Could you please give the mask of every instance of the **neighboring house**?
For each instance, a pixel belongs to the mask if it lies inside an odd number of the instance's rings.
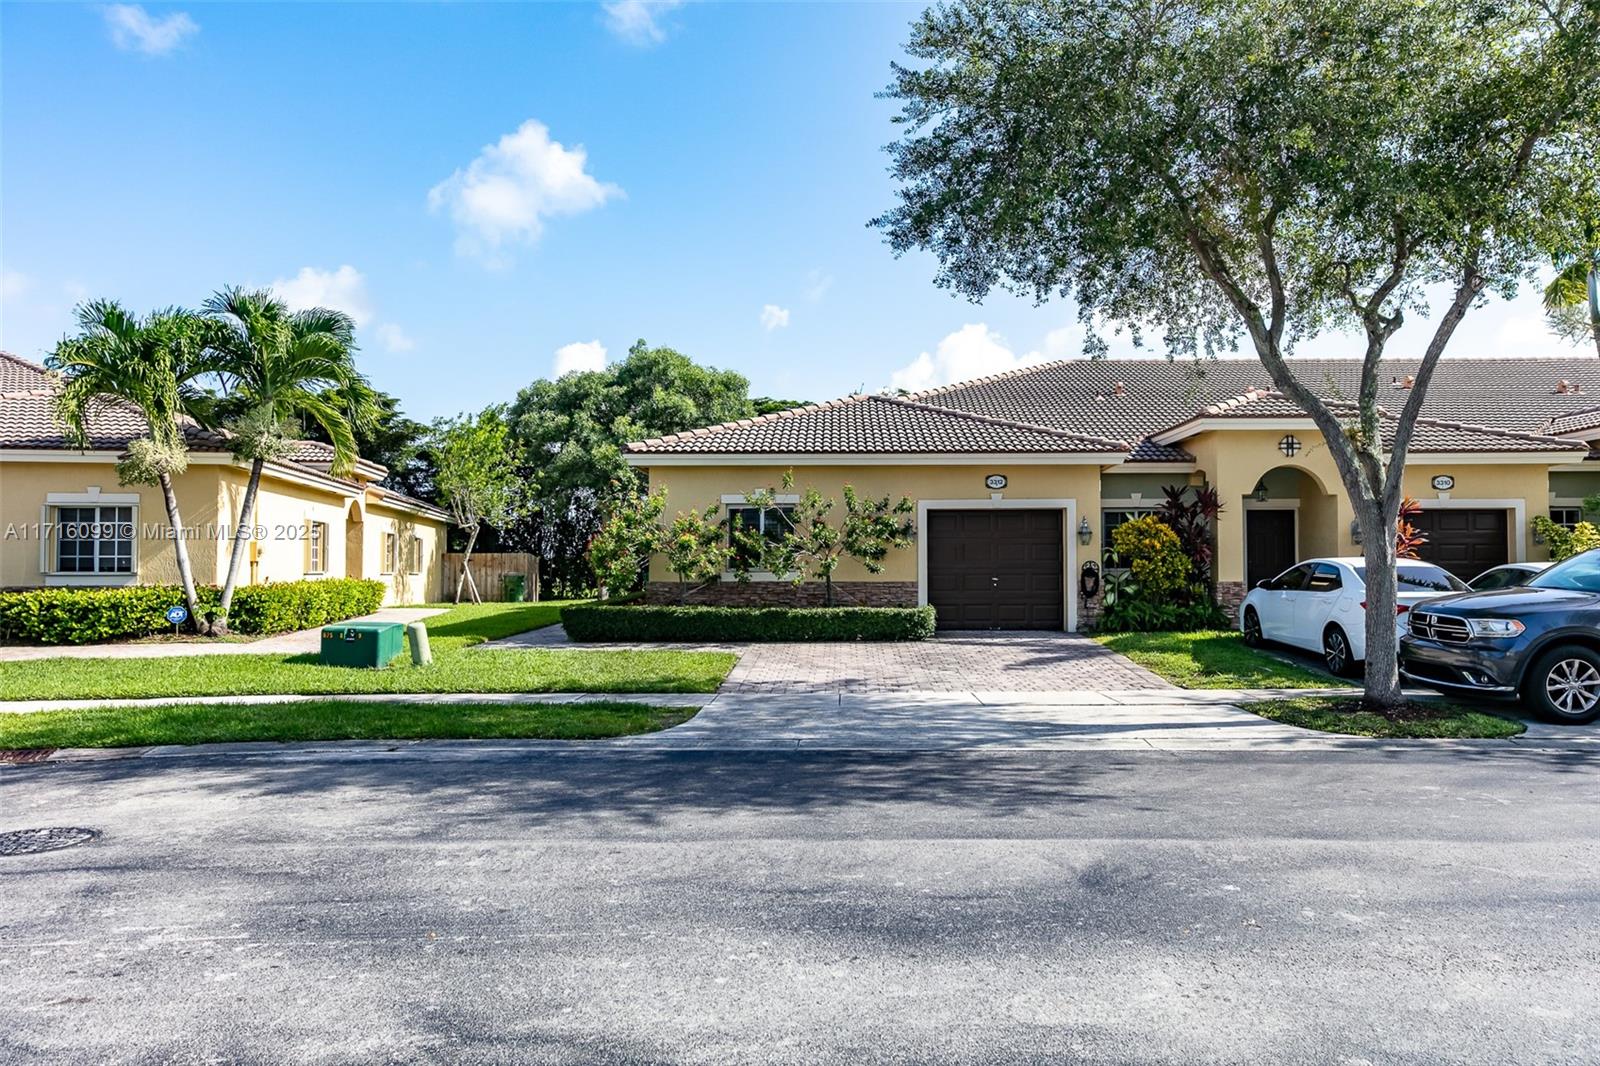
[[[83,452],[68,444],[63,427],[53,416],[54,378],[40,365],[0,352],[0,587],[77,586],[99,587],[178,582],[176,557],[159,488],[120,485],[114,465],[130,441],[149,432],[141,414],[127,405],[109,400],[90,418],[90,446]],[[375,577],[386,584],[385,603],[418,603],[441,596],[441,561],[449,515],[434,506],[380,487],[386,468],[363,460],[346,479],[330,474],[332,448],[315,441],[299,441],[288,459],[265,465],[251,525],[264,534],[249,543],[240,585],[324,577]],[[226,576],[233,524],[248,478],[248,466],[233,459],[223,434],[191,424],[184,429],[190,451],[189,468],[175,482],[197,584],[220,584]]]
[[[917,547],[890,555],[880,576],[846,563],[836,575],[846,603],[936,605],[942,626],[953,628],[1077,628],[1093,616],[1098,600],[1079,589],[1086,563],[1102,564],[1109,533],[1118,523],[1160,507],[1163,485],[1215,486],[1226,508],[1216,525],[1218,595],[1235,605],[1249,586],[1303,557],[1359,555],[1361,534],[1327,448],[1309,418],[1269,387],[1259,362],[1240,359],[1192,364],[1162,360],[1063,361],[907,395],[863,395],[627,445],[627,460],[668,491],[669,511],[717,504],[737,510],[748,490],[775,485],[792,469],[797,493],[810,485],[837,499],[845,482],[867,495],[909,496],[917,505]],[[1582,498],[1600,491],[1600,462],[1590,459],[1590,442],[1600,440],[1600,363],[1592,359],[1461,359],[1441,361],[1410,449],[1404,489],[1423,506],[1416,524],[1430,539],[1421,554],[1467,579],[1496,564],[1544,557],[1530,530],[1536,514],[1574,524]],[[1355,396],[1360,361],[1294,359],[1298,378],[1335,402]],[[795,590],[767,574],[745,586],[722,580],[700,595],[706,602],[794,602]],[[1390,360],[1381,403],[1390,411],[1402,408],[1416,364]],[[671,578],[658,558],[651,569],[651,596],[667,597]],[[747,516],[777,526],[783,515]]]

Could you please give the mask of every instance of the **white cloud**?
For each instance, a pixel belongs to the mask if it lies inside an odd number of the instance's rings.
[[[318,307],[339,310],[350,316],[359,328],[374,320],[374,312],[366,290],[366,280],[363,274],[351,265],[345,264],[331,271],[308,266],[301,269],[295,277],[275,279],[269,287],[294,311]]]
[[[587,153],[581,145],[570,149],[551,139],[547,126],[531,118],[493,144],[485,146],[472,162],[432,188],[427,196],[431,211],[447,210],[457,229],[457,252],[482,257],[491,265],[502,266],[509,262],[500,249],[508,243],[532,244],[541,236],[545,218],[588,211],[623,193],[619,186],[600,182],[587,171]]]
[[[765,330],[770,331],[788,327],[790,320],[790,310],[774,304],[764,304],[760,314],[760,323]]]
[[[293,312],[318,307],[341,311],[348,315],[359,329],[368,329],[385,351],[393,354],[415,350],[416,342],[398,323],[380,319],[369,293],[365,276],[353,265],[345,264],[331,270],[309,266],[301,268],[293,278],[278,278],[269,284],[271,289]]]
[[[982,323],[969,323],[942,339],[933,353],[923,352],[913,361],[891,374],[891,387],[914,391],[990,375],[1049,361],[1050,356],[1038,351],[1031,351],[1019,356],[1006,346],[1003,338]]]
[[[399,325],[385,322],[377,326],[375,332],[380,342],[388,352],[395,353],[411,351],[416,347],[415,342]]]
[[[563,346],[555,352],[553,375],[558,378],[568,373],[600,371],[606,367],[607,349],[597,339],[587,342],[575,342]]]
[[[174,50],[188,38],[199,32],[200,27],[187,13],[178,12],[159,18],[152,17],[140,4],[114,4],[104,8],[104,16],[114,44],[121,50],[140,52],[147,55],[164,55]]]
[[[808,273],[805,289],[805,295],[810,302],[820,302],[834,283],[834,277],[820,270],[813,270]]]
[[[662,42],[666,36],[666,31],[659,20],[661,16],[682,5],[683,0],[609,0],[602,5],[608,29],[617,37],[630,44],[646,47]]]

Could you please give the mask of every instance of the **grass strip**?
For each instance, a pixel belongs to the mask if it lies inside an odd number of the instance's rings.
[[[1350,697],[1305,696],[1245,703],[1245,708],[1269,720],[1321,732],[1356,736],[1401,739],[1455,738],[1466,739],[1503,739],[1521,734],[1526,729],[1522,722],[1501,715],[1434,701],[1413,701],[1393,717],[1362,709],[1361,699]]]
[[[682,723],[698,713],[694,707],[658,707],[618,701],[571,703],[412,703],[371,701],[311,700],[261,704],[173,704],[97,708],[0,715],[0,749],[93,748],[259,741],[399,740],[442,739],[514,739],[591,740],[654,732]]]
[[[1189,632],[1117,633],[1096,635],[1094,639],[1171,682],[1185,688],[1321,688],[1344,687],[1349,683],[1290,661],[1284,652],[1246,647],[1239,633],[1228,631],[1197,631]]]

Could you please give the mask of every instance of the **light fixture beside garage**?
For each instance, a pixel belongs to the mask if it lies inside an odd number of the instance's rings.
[[[1090,543],[1093,533],[1087,516],[1083,516],[1080,520],[1077,530],[1077,534],[1080,545],[1086,546]]]
[[[1362,543],[1362,532],[1360,522],[1358,518],[1353,518],[1350,523],[1350,538],[1352,542],[1358,545]]]
[[[1292,434],[1287,434],[1282,437],[1278,443],[1278,450],[1287,457],[1293,458],[1301,450],[1302,444],[1297,437]]]

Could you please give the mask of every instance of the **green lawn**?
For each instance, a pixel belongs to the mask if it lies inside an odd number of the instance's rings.
[[[0,715],[0,749],[135,746],[249,741],[390,740],[462,738],[495,739],[509,738],[587,740],[653,732],[679,724],[697,713],[696,708],[664,708],[614,701],[572,704],[420,704],[318,700],[264,704],[177,704]]]
[[[1369,737],[1398,738],[1504,738],[1521,734],[1526,727],[1521,722],[1499,715],[1436,702],[1414,702],[1394,718],[1363,710],[1358,699],[1346,697],[1305,697],[1260,701],[1243,704],[1246,709],[1271,720],[1323,732]]]
[[[413,667],[404,655],[386,670],[320,666],[317,655],[236,654],[138,659],[60,658],[0,663],[0,692],[8,699],[131,698],[234,694],[331,694],[390,692],[713,692],[737,660],[728,653],[665,651],[539,650],[472,650],[471,645],[557,622],[561,602],[465,605],[426,620],[435,661],[430,667]]]
[[[1327,674],[1296,664],[1282,651],[1246,648],[1239,633],[1227,631],[1181,632],[1100,634],[1094,639],[1179,686],[1187,688],[1318,688],[1339,687],[1348,684]]]

